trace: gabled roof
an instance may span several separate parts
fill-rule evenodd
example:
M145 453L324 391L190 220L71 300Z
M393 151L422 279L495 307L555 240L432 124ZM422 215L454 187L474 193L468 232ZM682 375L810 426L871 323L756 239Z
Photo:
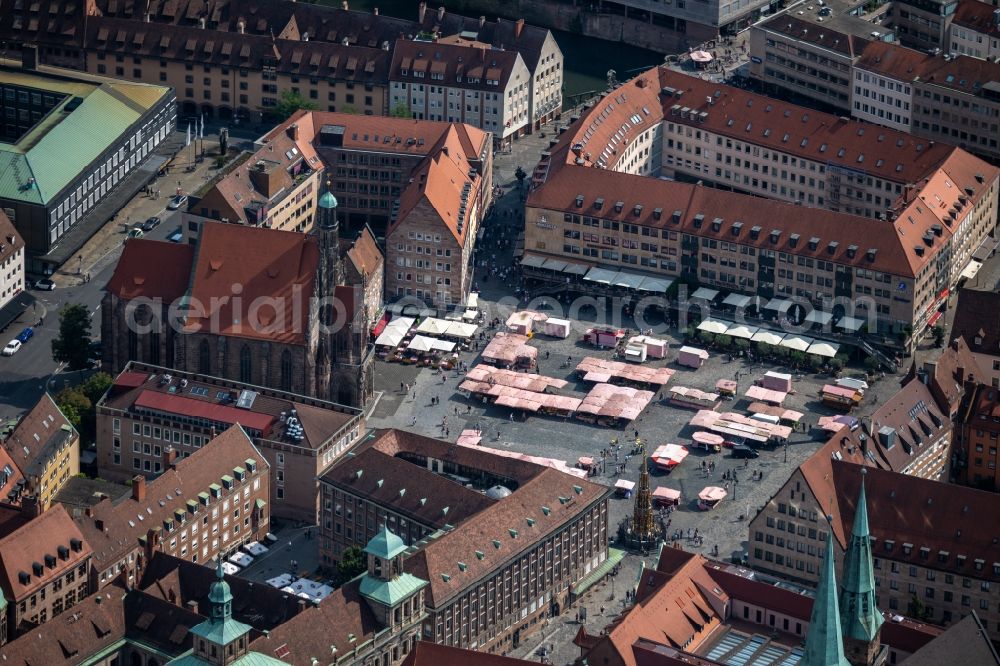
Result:
M3 441L3 445L23 476L39 475L58 448L78 436L75 430L48 393L44 393L29 413L24 415L10 435Z
M2 567L2 589L8 601L19 601L87 560L91 555L91 548L62 505L54 504L51 508L7 536L0 540L0 563Z
M994 5L976 0L961 0L958 4L952 19L952 25L956 25L969 30L993 37L1000 37L1000 27L997 22L995 12L997 8Z
M897 80L922 85L934 85L969 94L981 95L985 84L1000 81L1000 64L984 59L963 55L940 54L934 55L887 42L873 41L866 46L862 55L855 66Z
M405 39L399 39L395 42L388 80L432 85L436 82L464 89L475 89L502 93L510 84L512 75L519 66L527 67L518 52L480 46L439 42L416 41Z
M370 280L383 270L384 257L370 228L366 225L358 234L355 240L346 253L346 257L359 275L364 276L366 280Z
M184 295L190 276L194 255L194 245L144 239L131 239L126 242L113 274L105 288L109 293L126 300L141 298L161 301L165 305L169 305Z
M960 289L951 331L951 338L963 338L969 349L973 352L996 356L1000 356L1000 292L984 290Z
M188 295L201 306L186 317L185 330L191 332L202 330L229 336L259 339L292 344L305 344L308 337L309 302L314 293L319 254L316 238L301 233L218 223L203 224L197 248L193 273ZM257 299L275 299L284 306L277 309L272 305L257 306ZM239 287L241 299L233 299L233 289ZM234 309L234 302L239 303L239 309Z
M0 209L0 264L6 261L17 252L25 247L23 240L6 214Z
M462 664L468 666L521 666L533 662L476 650L465 649L426 641L417 641L401 666L441 666L445 664Z
M951 626L938 636L907 658L904 662L909 666L939 666L943 664L960 664L982 666L995 666L1000 664L1000 658L989 637L989 633L975 610L970 609L969 614Z
M414 182L404 190L400 200L399 213L387 235L391 235L399 229L409 228L407 222L410 214L417 208L428 208L440 221L445 231L449 232L460 246L464 244L473 221L473 203L477 198L478 189L482 186L482 180L476 172L472 172L464 162L443 152L432 154L411 173Z

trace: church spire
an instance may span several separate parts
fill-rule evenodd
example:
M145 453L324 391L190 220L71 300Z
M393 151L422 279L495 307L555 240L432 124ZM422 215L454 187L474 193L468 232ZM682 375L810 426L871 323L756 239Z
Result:
M826 551L816 593L805 643L805 653L800 666L849 666L845 656L841 631L841 617L838 603L832 530L827 534Z
M870 663L872 651L877 651L880 641L880 629L884 620L876 605L871 539L868 522L865 482L866 469L861 467L861 486L855 512L852 534L845 555L840 600L841 623L843 627L845 640L850 648L858 648L859 659L852 659L852 663ZM853 655L856 649L848 649ZM860 658L862 652L868 656Z

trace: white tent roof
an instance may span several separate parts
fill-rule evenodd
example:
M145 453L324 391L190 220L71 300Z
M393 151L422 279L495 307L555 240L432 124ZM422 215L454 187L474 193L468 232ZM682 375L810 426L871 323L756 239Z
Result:
M545 260L544 258L536 255L531 254L527 254L521 259L522 266L526 266L531 267L538 268L542 266Z
M657 293L665 292L673 283L673 279L667 278L661 278L645 277L638 287L639 290Z
M558 259L553 258L549 258L545 260L542 268L554 271L561 271L567 266L566 262Z
M445 335L450 337L465 338L471 338L476 332L478 327L474 324L457 321L449 322Z
M428 351L437 350L446 352L450 352L455 348L455 343L420 335L416 335L410 342L407 349L414 351Z
M822 325L826 325L831 320L833 316L831 313L814 309L809 312L805 318L805 321Z
M785 298L775 297L770 300L763 308L769 310L774 310L780 313L784 313L793 303Z
M615 281L619 272L595 267L590 269L584 277L584 280L610 285Z
M797 351L807 351L814 341L813 339L795 334L790 334L780 341L780 345Z
M839 349L839 345L835 343L823 341L817 341L810 346L807 351L808 353L831 358L834 357Z
M854 332L859 330L865 323L863 319L856 318L849 316L844 316L838 322L836 326L847 332Z
M700 323L697 330L708 331L715 334L724 334L732 324L726 322L709 318Z
M691 299L712 300L718 295L719 291L717 290L705 287L699 287L690 297Z
M752 341L773 345L779 345L783 336L767 329L760 329L751 337Z
M723 304L733 306L737 308L744 307L748 305L752 299L751 296L735 293L731 293L723 300Z
M468 321L473 321L477 319L479 315L478 309L466 309L461 318Z
M470 292L467 298L466 304L466 308L474 309L478 308L479 296L479 292Z
M960 278L972 279L976 276L983 265L983 263L973 258L960 274Z
M744 324L738 324L731 327L726 331L727 335L738 338L750 339L756 334L759 329L757 327Z
M387 324L374 343L379 346L394 346L398 345L415 322L415 319L407 317L401 317L392 320Z
M572 274L585 275L588 271L590 268L584 265L571 262L567 262L567 264L563 271L564 272Z
M431 335L443 335L454 322L450 322L446 320L434 318L426 318L417 328L418 333L425 333Z
M621 286L632 289L638 289L645 279L644 276L623 271L619 273L618 277L614 284L618 286Z

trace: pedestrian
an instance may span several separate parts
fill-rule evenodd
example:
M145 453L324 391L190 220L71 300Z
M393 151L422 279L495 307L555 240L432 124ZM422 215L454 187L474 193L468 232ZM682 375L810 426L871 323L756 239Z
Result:
M512 424L514 420L514 411L510 412L509 419Z
M405 386L404 382L400 382L400 389L401 393L405 393Z

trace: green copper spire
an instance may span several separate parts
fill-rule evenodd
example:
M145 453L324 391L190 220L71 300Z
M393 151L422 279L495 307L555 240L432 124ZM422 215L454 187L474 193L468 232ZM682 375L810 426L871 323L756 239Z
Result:
M851 538L845 555L840 600L841 623L845 631L845 636L861 641L871 641L875 639L884 620L875 603L875 587L871 541L868 522L866 494L864 477L868 471L862 468L862 478Z
M840 612L838 606L837 590L832 533L832 529L827 535L826 552L813 606L805 644L805 653L800 666L850 666L845 656L841 632Z

